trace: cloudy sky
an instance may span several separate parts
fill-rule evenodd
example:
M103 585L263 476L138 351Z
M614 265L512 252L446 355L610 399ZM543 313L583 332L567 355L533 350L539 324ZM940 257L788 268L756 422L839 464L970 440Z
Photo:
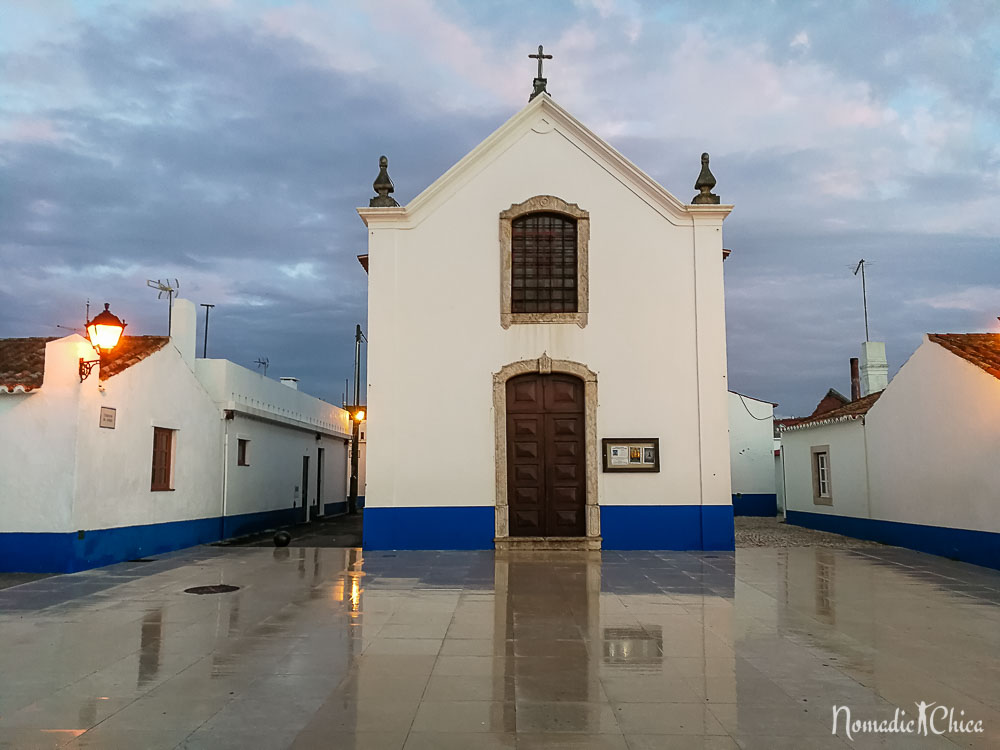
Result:
M623 0L552 2L425 0L366 2L3 0L0 25L0 336L58 335L82 322L85 301L104 302L130 321L129 333L165 333L166 310L145 279L178 278L182 297L214 304L208 353L251 366L259 356L271 360L270 376L298 375L305 390L338 403L352 368L354 323L364 323L366 278L355 257L365 250L366 234L354 207L367 204L379 154L388 153L398 201L404 204L525 104L535 67L525 56L541 43L556 57L546 68L553 97L682 200L690 200L702 150L709 151L723 201L737 204L725 227L730 387L780 403L779 414L806 414L831 385L848 393L848 361L864 338L860 282L850 273L860 257L867 258L871 338L885 341L893 370L906 360L927 331L1000 331L1000 14L995 0L951 2L634 2Z

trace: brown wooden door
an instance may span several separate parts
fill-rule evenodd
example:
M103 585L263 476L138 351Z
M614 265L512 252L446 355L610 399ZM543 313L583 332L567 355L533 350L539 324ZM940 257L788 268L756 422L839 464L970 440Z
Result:
M506 384L509 533L513 536L584 536L586 532L585 508L586 504L584 404L584 386L582 381L570 375L557 374L549 375L529 374L510 379Z

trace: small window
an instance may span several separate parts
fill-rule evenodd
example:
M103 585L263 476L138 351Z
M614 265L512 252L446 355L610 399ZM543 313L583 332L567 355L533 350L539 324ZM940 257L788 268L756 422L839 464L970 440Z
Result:
M589 305L588 257L589 253L590 220L589 212L552 195L537 195L500 212L501 289L500 322L504 330L515 324L574 324L586 328Z
M832 505L831 468L829 446L813 446L811 449L814 504L821 505Z
M172 469L174 445L174 430L154 426L152 462L151 491L165 491L172 490Z
M247 439L238 438L237 462L239 466L249 466L248 457L248 448L249 440Z
M829 486L828 463L828 454L824 453L815 453L817 476L817 490L820 497L826 498L830 497Z

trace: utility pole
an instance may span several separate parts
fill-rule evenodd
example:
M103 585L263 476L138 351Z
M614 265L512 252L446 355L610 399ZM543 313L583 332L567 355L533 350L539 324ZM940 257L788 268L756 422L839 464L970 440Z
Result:
M203 346L203 358L207 358L207 348L209 324L209 317L210 309L214 308L215 304L208 304L202 303L201 306L206 308L205 319L205 326Z
M348 505L349 514L357 514L357 508L359 469L359 430L362 414L359 403L360 397L360 347L363 334L359 323L356 327L355 346L355 382L353 407L351 412L352 428L352 449L351 462L350 493Z
M866 290L865 269L866 260L862 258L857 265L854 271L854 275L857 276L859 269L861 273L863 292L864 315L866 342L870 341L869 333Z

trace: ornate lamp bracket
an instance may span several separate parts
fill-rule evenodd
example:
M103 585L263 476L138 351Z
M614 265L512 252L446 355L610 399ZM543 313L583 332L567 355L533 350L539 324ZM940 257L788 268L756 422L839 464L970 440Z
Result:
M89 376L94 367L100 364L100 358L88 361L81 357L79 360L79 374L81 383Z

